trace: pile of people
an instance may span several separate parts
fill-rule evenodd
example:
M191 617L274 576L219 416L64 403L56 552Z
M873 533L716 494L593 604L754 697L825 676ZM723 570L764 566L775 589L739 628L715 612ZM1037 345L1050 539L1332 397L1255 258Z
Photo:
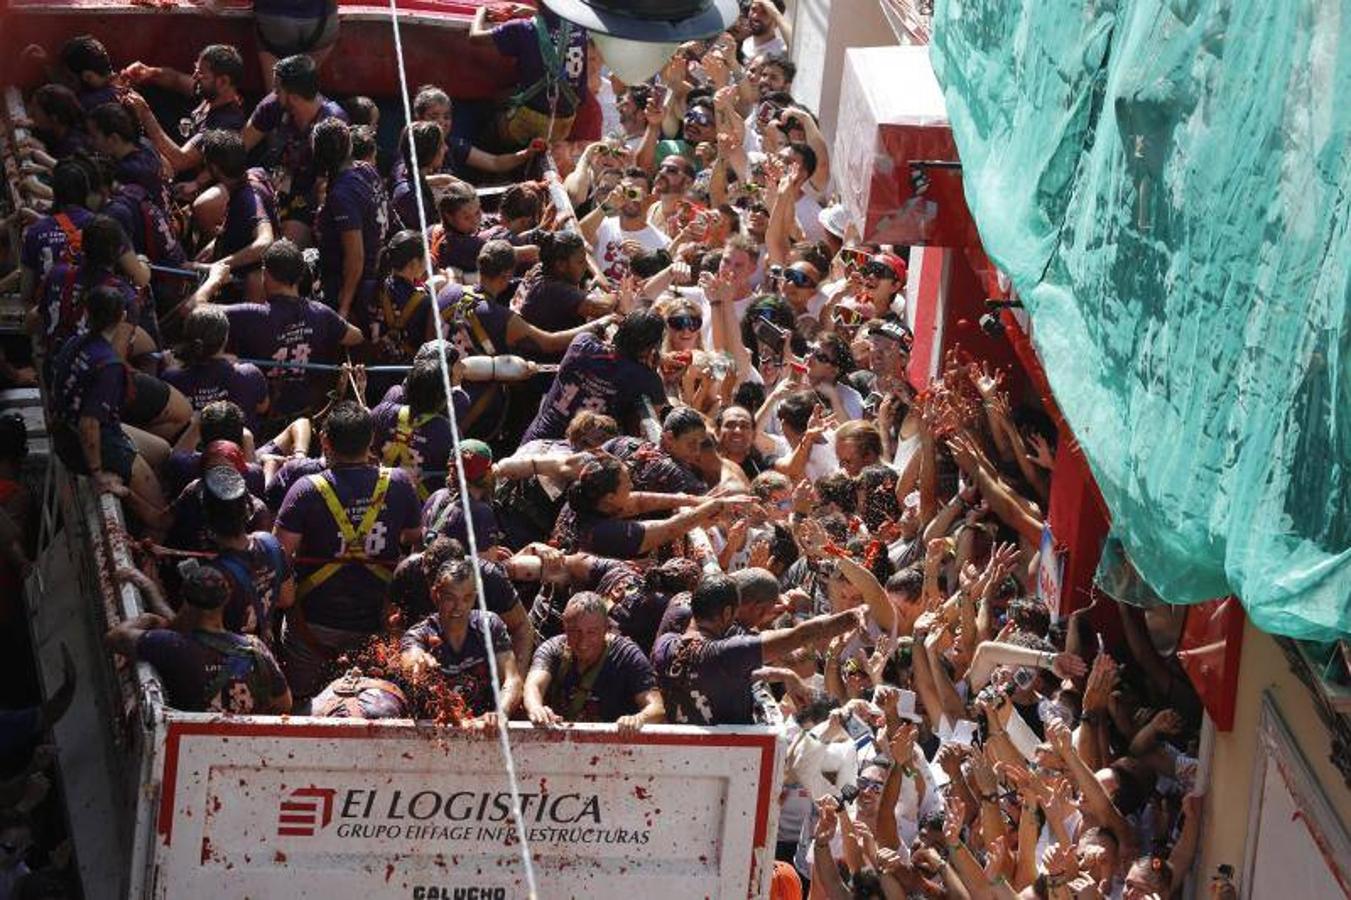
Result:
M372 129L379 108L366 98L329 99L311 56L277 58L270 91L249 110L239 90L245 61L233 46L206 46L190 75L131 60L118 69L96 38L75 38L62 49L63 76L28 99L52 205L31 215L22 250L22 281L58 451L67 467L124 499L147 563L117 576L139 587L152 611L109 632L111 650L153 664L178 709L371 718L434 717L473 728L611 721L625 734L655 723L779 726L789 741L773 897L1167 898L1180 893L1197 839L1196 746L1202 706L1175 662L1156 654L1137 611L1104 598L1064 619L1037 597L1036 579L1057 434L1042 411L1015 403L998 372L955 355L931 384L915 382L905 293L909 248L863 242L833 195L829 149L812 112L795 100L782 1L755 0L728 34L682 47L651 83L624 85L601 65L580 29L512 3L481 9L469 36L518 59L522 90L476 134L463 135L447 89L422 86L388 166ZM521 170L546 146L560 164L575 216ZM176 143L138 86L196 97ZM486 213L475 181L507 180ZM203 272L200 283L165 280L165 269Z

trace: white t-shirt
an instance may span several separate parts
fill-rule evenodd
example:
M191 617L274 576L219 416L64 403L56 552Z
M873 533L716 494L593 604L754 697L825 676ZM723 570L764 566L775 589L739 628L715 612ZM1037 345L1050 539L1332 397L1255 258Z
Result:
M749 63L754 57L766 52L773 53L787 53L787 45L777 31L773 31L771 38L757 44L757 38L753 35L744 39L741 45L741 51L744 59Z
M678 287L673 289L675 293L698 304L703 322L701 334L703 348L710 351L730 351L730 347L719 347L714 344L713 329L713 307L702 288L696 287ZM753 292L740 299L732 301L735 319L738 323L744 318L745 312L752 300Z
M636 241L646 250L650 251L667 247L671 239L647 223L639 230L629 231L622 228L619 217L611 216L604 219L597 228L594 255L603 273L616 283L629 273L629 256L621 249L624 242L630 240Z
M840 470L840 466L834 450L834 431L825 433L825 442L814 445L805 468L805 477L812 482ZM775 446L776 455L786 458L792 455L793 450L780 433L769 435ZM776 421L776 416L770 416Z

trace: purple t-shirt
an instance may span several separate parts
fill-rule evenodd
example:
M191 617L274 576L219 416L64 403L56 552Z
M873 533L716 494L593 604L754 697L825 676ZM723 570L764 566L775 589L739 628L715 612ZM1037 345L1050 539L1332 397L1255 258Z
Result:
M136 657L151 664L160 675L171 707L186 711L223 712L237 714L260 713L270 708L273 699L287 693L287 683L271 652L258 637L220 632L193 631L186 634L167 629L153 629L142 634L136 644Z
M264 304L237 304L223 307L230 324L229 350L239 357L290 362L336 363L339 358L342 337L346 334L347 324L335 311L320 303L303 298L275 294ZM306 370L275 367L266 372L273 389L273 408L278 416L291 416L303 410L332 384L332 373L319 373L312 377Z
M207 563L225 573L231 592L223 611L223 621L226 628L232 632L257 635L266 642L270 639L270 617L278 598L280 585L293 574L291 566L275 537L266 532L258 531L249 535L247 550L222 550L218 558Z
M73 206L61 210L71 224L70 233L62 227L55 214L44 216L27 228L23 235L21 254L21 264L39 276L45 275L52 267L66 256L70 245L70 235L79 235L84 226L92 219L94 214L83 207Z
M138 185L143 188L152 202L164 208L168 208L169 198L166 189L161 158L151 145L143 139L134 150L114 163L113 174L114 180L123 185Z
M276 234L279 227L275 193L265 170L258 168L250 168L247 173L245 181L231 191L224 218L214 244L213 260L221 260L251 245L255 238L259 225L264 222L271 223Z
M484 614L478 608L469 612L467 633L462 646L457 651L446 637L440 625L439 616L431 615L407 631L401 640L401 650L419 648L431 654L437 661L449 688L461 696L472 715L478 716L495 709L493 689L481 619ZM498 655L512 651L509 632L499 616L489 611L487 615L493 654Z
M643 398L650 400L655 410L660 410L667 402L663 383L657 373L641 363L618 355L612 347L593 334L585 331L573 339L562 361L559 372L541 404L540 410L522 438L522 442L542 438L562 438L575 414L584 409L613 416L623 426L637 420Z
M750 673L764 663L760 636L739 636L715 640L687 634L664 634L657 638L652 660L671 721L678 724L713 725L754 725Z
M527 90L545 76L545 65L536 31L537 17L513 20L497 26L491 31L496 48L501 54L515 58L517 65L517 84ZM563 21L552 12L542 11L550 32L550 39L562 71L557 73L572 89L579 101L587 91L587 48L588 34L586 29L573 25L568 25L569 39L565 47L559 47L562 37ZM548 91L541 89L525 103L528 107L544 114L550 114ZM560 92L556 112L559 117L571 115L576 110L564 92Z
M54 406L57 418L73 427L80 418L95 418L104 430L119 428L121 407L128 393L130 381L127 368L110 343L100 335L82 333L69 339L56 356L54 363L56 394Z
M99 212L114 218L129 238L136 253L145 255L151 263L179 267L186 262L187 256L163 209L151 195L140 184L121 184L114 191Z
M185 395L194 410L199 411L210 403L225 400L232 401L244 411L248 426L255 429L258 419L257 408L268 396L268 385L266 377L256 365L245 363L233 363L227 359L216 357L194 365L169 368L162 373L162 379Z
M439 224L432 227L430 241L433 260L438 269L452 267L464 272L477 272L477 257L483 246L487 243L487 239L478 234L463 234L452 230L443 225Z
M349 563L300 599L306 619L311 623L354 632L374 633L382 629L381 615L387 583L363 564ZM277 517L277 528L301 535L297 556L328 560L343 554L346 543L324 498L309 476L296 481L287 492ZM381 509L372 528L363 536L363 550L365 558L393 563L403 556L400 543L402 532L417 527L420 505L412 484L403 470L390 469L390 481ZM332 486L354 531L370 507L378 476L377 466L347 465L318 474ZM302 580L322 567L312 563L297 563L297 577Z
M391 459L391 454L396 453L400 445L398 430L399 413L405 404L381 402L371 412L374 429L373 447L380 458L390 465L401 465L416 478L424 469L433 472L432 479L444 484L452 438L449 420L442 414L423 422L410 414L409 422L413 427L404 444L407 449Z
M221 130L241 132L249 120L245 113L240 98L214 105L204 99L192 112L188 118L188 129L182 136L190 141L197 141L207 130Z
M435 611L423 565L423 553L416 553L405 558L395 570L389 589L389 601L400 611L404 622L418 622ZM489 560L479 559L479 566L488 610L500 616L505 616L521 604L519 593L502 566Z
M363 281L375 278L378 259L388 225L388 205L378 172L370 164L358 161L332 179L327 189L324 205L319 209L316 220L317 242L321 263L321 276L327 300L334 303L342 280L342 233L359 230L363 241Z
M702 495L708 492L707 484L696 474L659 447L647 441L633 436L622 435L605 442L601 449L628 464L632 479L633 489L638 490L672 494L683 493Z
M421 522L426 543L438 535L454 538L467 548L468 529L464 513L464 503L457 497L452 497L449 488L442 488L429 496L422 509ZM477 546L480 550L502 544L505 538L492 505L485 501L471 498L469 506Z
M322 472L327 470L327 461L322 457L310 457L298 459L287 459L268 482L262 496L268 508L274 511L278 510L292 485L305 476Z
M569 504L565 503L559 514L553 538L557 546L568 552L586 552L617 559L634 559L642 555L642 545L645 535L645 525L640 521L595 515L578 515Z
M314 166L311 137L314 124L329 118L337 118L346 123L350 119L338 103L318 94L319 108L314 119L304 127L297 125L282 105L275 93L269 93L257 104L247 123L262 133L271 135L266 165L273 174L275 190L280 198L295 195L311 198L317 174Z
M98 88L80 87L77 91L77 98L86 113L90 113L99 106L111 102L121 102L117 87L110 82Z
M658 627L668 607L669 599L666 595L648 589L642 572L629 561L598 557L593 560L589 573L592 590L611 601L609 617L616 630L643 648L651 648L658 632Z
M36 297L42 328L40 339L48 349L57 347L83 327L85 314L83 298L86 292L96 287L110 287L122 296L127 321L139 325L148 311L142 309L140 292L129 280L111 272L87 272L83 266L58 261L49 271L38 287Z
M432 306L423 287L412 283L399 275L388 275L366 303L365 315L370 341L375 344L382 360L406 362L422 344L427 334ZM388 297L392 318L387 322L383 300Z
M520 306L520 314L529 323L544 331L552 332L563 331L581 326L586 321L579 310L588 295L579 286L555 279L539 278L530 286Z
M656 678L651 664L641 650L632 640L620 635L610 635L596 674L585 697L581 696L585 673L570 659L565 635L559 635L544 642L535 650L530 669L550 672L551 681L545 700L555 713L572 722L613 722L622 716L636 713L642 708L634 699L656 687Z

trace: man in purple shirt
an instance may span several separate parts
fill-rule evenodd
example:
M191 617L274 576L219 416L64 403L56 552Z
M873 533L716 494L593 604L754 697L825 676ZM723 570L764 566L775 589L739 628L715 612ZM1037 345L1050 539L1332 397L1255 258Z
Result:
M776 661L798 648L845 634L861 626L862 620L859 609L812 618L791 628L768 631L756 635L726 636L735 619L739 598L737 583L727 576L719 575L705 577L692 593L691 606L693 618L686 633L659 635L654 648L653 662L671 721L683 724L710 725L754 725L754 704L751 692L752 672Z
M666 323L650 310L637 310L626 317L617 328L612 345L588 332L578 335L568 348L554 382L547 393L538 413L522 438L522 443L539 438L562 438L574 414L584 409L609 415L632 431L644 412L642 400L650 401L654 411L659 411L667 403L664 386L654 367Z
M105 46L91 35L83 34L71 38L64 43L60 52L61 62L78 82L77 97L87 113L100 105L118 99L118 90L113 81L114 73L111 58Z
M663 422L660 447L635 437L624 435L614 438L602 445L603 450L629 464L634 490L702 495L708 492L708 485L694 468L701 454L703 442L709 438L706 421L700 413L690 407L680 406L670 410Z
M88 117L90 139L95 149L113 160L113 179L123 185L138 185L144 189L152 202L165 211L172 207L166 184L163 162L153 147L140 139L138 125L129 111L121 103L112 102L96 107Z
M521 701L522 684L506 626L496 614L478 609L471 562L462 559L449 561L435 575L432 582L432 596L438 611L408 630L401 640L402 663L415 684L434 677L462 700L475 725L492 730L504 724ZM488 660L491 652L502 684L494 686ZM424 708L421 714L434 716L437 711ZM485 623L490 640L485 642Z
M310 57L300 54L280 59L274 67L274 89L255 108L243 133L244 146L251 152L266 136L271 138L266 156L266 167L271 171L284 235L302 246L309 246L317 198L314 191L317 174L314 163L311 137L314 125L332 117L347 123L348 116L341 106L320 94L316 66Z
M150 612L116 626L104 637L108 648L130 659L149 662L161 676L171 708L187 711L245 714L286 714L292 710L292 695L273 655L257 636L233 634L225 629L222 616L230 592L227 578L220 570L191 561L182 589L183 606L172 622ZM136 581L141 590L153 590L153 583L146 579ZM136 576L125 569L119 575L133 581Z
M413 365L405 381L404 402L384 400L373 409L371 414L375 429L374 447L383 465L402 467L418 487L420 495L425 497L429 493L423 485L423 470L435 472L428 481L444 482L452 444L451 428L446 413L446 400L440 366L432 360Z
M203 136L201 146L205 169L225 194L224 215L211 247L211 259L229 266L233 275L246 277L245 296L252 302L263 297L261 273L258 268L263 253L280 232L275 192L264 169L247 169L247 153L241 136L236 132L212 129Z
M517 4L490 4L478 8L468 37L471 43L494 46L500 54L515 59L520 91L510 99L498 122L499 133L504 142L515 148L524 147L536 138L552 141L564 140L571 131L576 114L587 92L587 32L542 5L536 10Z
M665 721L664 706L652 666L638 646L626 637L609 633L605 600L598 594L583 591L570 598L562 615L564 634L548 639L536 650L524 688L524 706L531 723L541 728L568 722L616 722L621 735L634 733L647 724Z
M262 263L264 291L268 301L261 304L244 303L224 307L230 322L229 350L244 359L299 363L337 363L342 348L355 346L365 340L361 330L343 320L330 308L300 296L298 285L307 268L301 250L288 239L275 241L264 253ZM312 374L301 368L272 367L268 372L272 388L271 410L280 417L293 417L319 400L332 382L332 375ZM195 302L207 302L223 281L208 280L197 293Z
M379 174L372 165L353 160L350 129L345 123L335 119L327 119L315 125L313 131L313 150L315 170L325 177L327 186L324 202L317 212L315 224L320 263L320 277L324 302L335 309L344 319L351 319L354 310L362 317L377 287L377 263L388 225L387 201ZM360 328L367 323L354 321Z
M386 587L404 546L421 545L418 515L420 507L413 485L402 470L372 466L368 461L373 434L370 413L354 402L342 401L332 407L320 438L328 469L296 481L285 495L274 531L296 566L298 603L288 616L282 647L288 676L298 697L310 698L335 675L329 669L340 654L354 650L387 628Z

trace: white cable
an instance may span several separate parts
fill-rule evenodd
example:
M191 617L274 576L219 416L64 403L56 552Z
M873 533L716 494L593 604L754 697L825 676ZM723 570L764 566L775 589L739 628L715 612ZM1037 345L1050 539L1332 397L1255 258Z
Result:
M460 453L460 438L449 368L446 360L442 319L433 294L431 311L439 344L437 356L442 374L452 441L452 458L464 512L469 557L471 561L480 619L494 700L502 716L498 734L512 800L512 811L529 897L533 900L539 896L521 805L519 785L510 744L505 714L500 708L499 676L489 623L489 616L479 564L477 544L464 465ZM389 0L395 52L410 155L410 175L415 181L414 193L420 227L424 240L424 255L429 283L434 269L429 244L426 239L427 225L417 147L411 131L413 117L401 38L397 0Z

